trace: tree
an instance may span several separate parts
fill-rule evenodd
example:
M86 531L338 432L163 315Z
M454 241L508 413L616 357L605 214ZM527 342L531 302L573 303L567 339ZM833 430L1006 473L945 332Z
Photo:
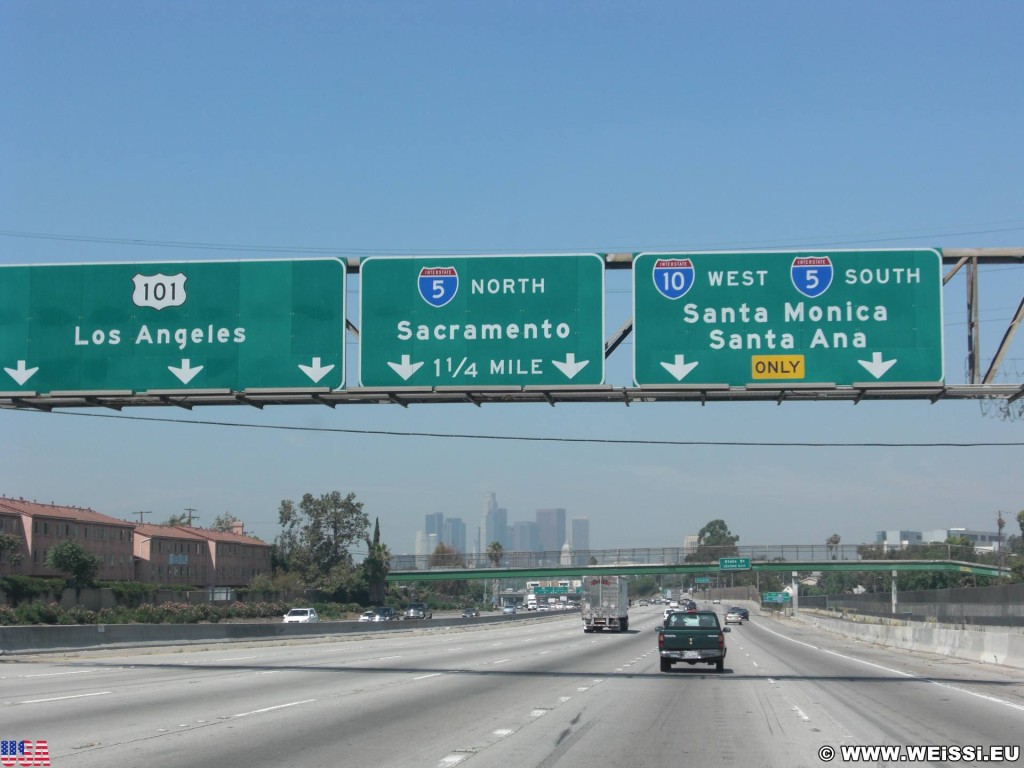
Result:
M161 525L172 526L182 526L188 524L188 515L183 513L172 515Z
M279 557L285 561L288 570L299 572L307 585L321 587L342 582L336 569L353 570L353 561L348 549L354 542L367 536L369 525L368 517L363 511L363 504L357 501L354 492L343 497L337 490L318 497L305 493L298 505L289 500L282 500L279 509L279 520L282 530L276 541Z
M76 591L93 584L102 564L102 559L90 553L78 543L70 540L65 540L52 547L47 554L45 564L49 567L59 571L67 575L70 585L75 587Z
M366 539L368 553L363 562L363 569L366 577L370 604L383 605L386 593L386 576L389 571L391 554L387 546L380 542L380 534L379 517L375 521L373 537Z
M726 523L721 519L716 519L707 523L698 533L698 546L694 553L686 557L686 561L697 562L711 562L723 557L736 556L738 552L736 545L740 537L731 533Z
M492 566L496 568L500 566L501 561L504 551L502 544L496 540L490 543L487 548L487 554Z
M211 525L211 529L215 531L226 532L231 532L234 524L242 522L241 520L229 512L226 512L216 517Z
M841 538L838 533L834 533L826 539L826 543L828 558L834 560L838 559L838 555Z
M0 534L0 560L5 553L7 556L7 561L13 566L17 566L22 561L23 557L22 549L23 545L23 539L13 534L5 534Z
M428 568L460 568L465 567L465 559L459 550L443 542L437 545L428 559ZM470 593L468 581L463 580L445 580L428 582L424 586L439 596L458 601L462 599Z
M433 568L447 568L465 567L465 563L462 554L456 549L442 542L438 544L433 552L428 559L428 567Z

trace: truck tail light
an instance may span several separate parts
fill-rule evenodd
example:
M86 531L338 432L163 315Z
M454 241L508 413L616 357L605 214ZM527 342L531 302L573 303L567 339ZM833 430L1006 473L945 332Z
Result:
M658 643L659 651L663 649L664 643L664 635L661 633L659 633L658 638Z
M720 632L718 636L718 641L719 649L723 649L725 646L725 642L724 633Z

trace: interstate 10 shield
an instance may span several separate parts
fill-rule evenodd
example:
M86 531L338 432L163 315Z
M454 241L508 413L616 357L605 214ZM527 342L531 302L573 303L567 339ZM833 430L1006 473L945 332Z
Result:
M672 300L680 298L688 292L694 283L694 269L692 261L687 258L682 259L659 259L655 262L652 272L653 279L656 289L665 297Z

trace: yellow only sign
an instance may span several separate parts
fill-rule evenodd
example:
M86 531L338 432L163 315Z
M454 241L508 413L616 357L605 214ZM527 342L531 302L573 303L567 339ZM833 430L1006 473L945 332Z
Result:
M806 372L804 355L754 355L751 359L751 371L752 379L804 379Z

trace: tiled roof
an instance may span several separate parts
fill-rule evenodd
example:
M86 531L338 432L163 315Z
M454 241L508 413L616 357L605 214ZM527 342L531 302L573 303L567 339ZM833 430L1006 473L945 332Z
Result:
M204 539L196 534L193 530L177 526L173 526L149 524L134 524L136 534L149 537L156 537L172 539L183 539L192 541Z
M228 532L216 531L208 529L198 528L190 528L185 530L212 541L228 543L245 544L270 547L269 544L254 537Z
M16 514L23 514L33 517L37 516L63 519L86 523L97 523L130 527L134 527L132 523L102 514L89 509L51 504L45 504L33 501L0 497L0 511Z

